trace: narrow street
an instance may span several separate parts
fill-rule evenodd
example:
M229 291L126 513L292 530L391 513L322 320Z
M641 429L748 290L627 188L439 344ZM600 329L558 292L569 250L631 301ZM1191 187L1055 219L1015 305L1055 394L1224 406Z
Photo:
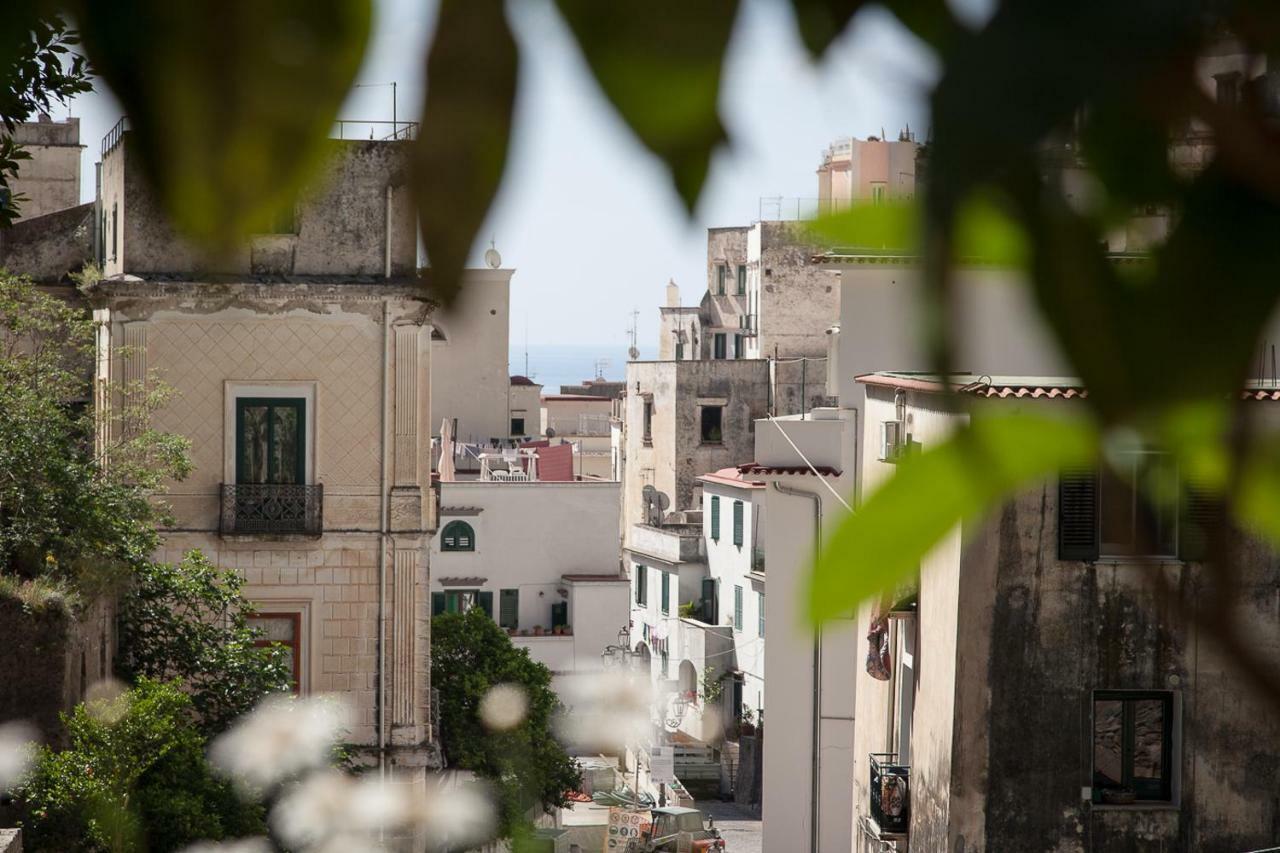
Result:
M708 816L714 819L715 825L726 842L726 853L762 853L762 833L763 827L761 819L746 807L736 803L717 800L699 800L696 805Z

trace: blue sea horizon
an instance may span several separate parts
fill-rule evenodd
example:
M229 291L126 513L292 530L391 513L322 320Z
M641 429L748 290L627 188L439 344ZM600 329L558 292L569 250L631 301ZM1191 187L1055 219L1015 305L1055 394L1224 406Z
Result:
M625 369L628 358L626 343L621 345L559 344L528 344L527 373L525 345L512 345L509 350L509 374L524 375L543 385L543 393L558 393L562 386L579 384L599 376L607 380L620 381L625 378ZM640 347L640 359L656 359L656 348Z

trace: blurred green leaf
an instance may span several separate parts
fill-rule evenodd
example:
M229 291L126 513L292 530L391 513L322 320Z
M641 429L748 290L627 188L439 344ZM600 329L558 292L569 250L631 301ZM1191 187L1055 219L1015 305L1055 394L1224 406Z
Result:
M917 572L922 558L959 523L980 517L1022 488L1064 469L1092 464L1098 451L1098 434L1090 422L1026 414L987 414L973 418L971 425L931 449L904 457L894 474L845 519L825 543L808 589L810 617L821 620L847 614L851 608Z
M502 181L516 91L518 63L517 47L506 20L502 0L443 0L427 65L428 86L423 113L423 129L416 147L416 191L422 237L431 269L428 284L433 295L447 303L456 296L471 247Z
M225 249L293 202L296 191L321 158L337 112L360 65L371 23L370 0L183 0L117 0L112 3L69 0L93 65L123 104L132 124L134 151L176 226L212 248Z
M852 18L865 4L864 0L792 0L798 30L806 47L814 59L821 58L831 43L843 33Z
M703 0L693 3L665 0L643 3L602 3L597 0L556 0L604 92L643 143L669 166L675 187L688 209L692 210L705 180L712 152L726 137L717 110L722 61L729 42L738 0Z

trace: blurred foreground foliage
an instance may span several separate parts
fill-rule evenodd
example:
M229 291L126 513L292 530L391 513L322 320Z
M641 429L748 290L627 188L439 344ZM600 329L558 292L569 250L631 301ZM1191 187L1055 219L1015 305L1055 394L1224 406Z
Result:
M83 703L64 718L69 744L65 750L41 747L32 776L15 794L21 814L24 848L35 853L173 851L200 840L217 840L264 833L264 811L260 805L241 801L229 783L213 775L205 756L205 739L193 723L192 704L178 682L159 682L143 678L129 691Z
M1170 448L1224 521L1280 538L1280 437L1263 433L1241 395L1265 325L1275 312L1280 251L1280 70L1241 80L1238 98L1217 101L1204 90L1196 63L1229 34L1257 63L1280 54L1280 7L1270 0L1087 0L1066 4L1002 0L976 28L961 22L943 0L790 0L803 41L818 60L865 5L885 6L935 54L940 72L930 95L931 129L919 206L861 214L827 225L832 242L895 240L921 259L927 297L923 318L934 369L950 374L955 348L952 307L954 262L969 252L1020 268L1056 344L1088 390L1080 441L1099 448L1121 431ZM67 0L39 8L70 11L80 25L88 57L129 111L153 178L175 221L214 249L249 231L256 217L296 191L356 72L368 33L369 0L272 3ZM521 67L502 0L441 0L415 163L423 242L432 260L431 288L443 302L455 296L463 264L501 183ZM721 69L739 6L737 2L612 4L556 0L600 88L642 144L666 164L677 195L691 207L700 193L712 152L728 136L717 115ZM1010 425L1007 465L986 466L982 438L963 432L922 458L915 503L873 494L860 512L900 525L908 506L934 520L918 548L934 545L946 530L1042 477L1053 461L1036 424ZM896 575L895 540L872 536L872 525L851 519L826 550L809 597L819 617L843 610ZM1169 217L1170 231L1136 264L1116 265L1108 255L1108 235L1132 216L1153 212ZM1207 629L1227 619L1234 583L1222 531L1208 537L1219 594L1199 618ZM1191 137L1205 155L1189 167L1176 165L1170 147ZM1271 666L1251 666L1258 680L1280 699L1280 677ZM9 16L10 29L30 22Z
M503 629L478 606L463 614L441 614L432 619L432 687L439 694L441 741L448 765L470 770L494 785L499 799L500 837L519 836L528 829L525 813L535 805L547 810L568 804L566 793L580 788L581 778L577 764L552 735L551 724L560 703L551 688L551 670L530 659L527 650L515 647ZM528 708L519 725L504 731L487 730L481 718L481 703L488 692L497 685L513 685L524 692Z

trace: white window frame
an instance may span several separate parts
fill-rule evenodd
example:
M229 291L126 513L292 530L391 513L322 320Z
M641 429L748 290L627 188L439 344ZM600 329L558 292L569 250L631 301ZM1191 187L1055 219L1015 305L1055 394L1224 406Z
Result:
M239 398L252 397L304 399L306 412L304 429L305 451L305 485L313 485L318 482L316 433L317 381L260 381L254 382L227 380L224 384L224 450L223 483L236 483L237 436L236 431L236 405Z

